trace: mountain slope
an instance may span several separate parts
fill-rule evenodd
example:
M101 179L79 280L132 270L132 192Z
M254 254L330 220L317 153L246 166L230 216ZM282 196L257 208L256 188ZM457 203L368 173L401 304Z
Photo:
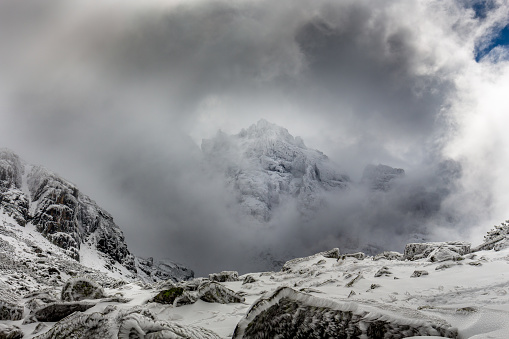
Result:
M166 265L151 267L152 275L157 278L151 278L141 271L139 263L128 249L123 233L113 220L112 216L79 190L75 185L42 167L25 164L16 154L8 150L0 150L0 212L11 218L9 224L14 223L39 233L51 243L59 247L62 253L90 267L100 265L100 269L105 269L114 275L118 273L126 277L137 278L140 270L142 279L156 280L173 279L178 280L192 278L194 273L180 264L170 263Z
M460 338L506 338L509 328L509 284L507 280L509 249L506 245L507 228L505 224L488 234L486 241L491 246L494 240L503 245L491 250L469 251L470 245L464 242L408 244L404 256L396 252L385 252L372 257L359 253L342 253L336 249L288 261L280 271L251 273L240 276L230 271L176 284L169 282L146 284L114 280L94 270L80 271L76 262L63 253L38 259L45 262L37 265L27 257L33 253L46 254L47 247L37 247L44 238L38 234L33 243L21 242L19 246L11 245L13 238L25 231L26 227L0 225L0 305L3 315L12 319L0 319L0 331L23 332L26 338L55 338L76 336L83 338L274 338L316 338L333 337L398 338L421 336ZM78 303L59 301L64 282L77 272L87 274L86 281L93 280L104 287L104 295ZM57 316L42 312L57 307L70 314L57 322L44 319ZM70 309L82 304L90 309L74 312ZM5 260L5 250L15 254Z

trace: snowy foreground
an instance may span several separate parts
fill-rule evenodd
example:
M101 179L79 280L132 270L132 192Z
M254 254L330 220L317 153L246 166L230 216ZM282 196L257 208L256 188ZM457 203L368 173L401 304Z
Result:
M0 317L0 338L28 338L230 338L273 338L277 332L284 338L300 337L305 338L335 337L356 338L400 338L410 336L442 336L464 338L507 338L509 334L509 248L465 253L470 248L463 243L410 247L405 255L423 259L404 260L400 253L386 252L376 257L365 257L362 253L346 255L336 249L287 262L281 271L255 273L238 276L234 271L178 283L169 281L147 284L140 281L126 281L122 276L84 266L62 253L37 232L4 221L0 226ZM86 262L93 267L101 267L101 263L89 257Z

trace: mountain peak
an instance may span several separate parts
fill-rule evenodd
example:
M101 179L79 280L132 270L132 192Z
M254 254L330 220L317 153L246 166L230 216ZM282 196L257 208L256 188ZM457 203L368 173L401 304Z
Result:
M262 119L248 128L235 135L229 135L219 131L215 138L203 140L202 151L209 161L225 172L226 178L236 193L242 209L260 221L266 222L270 220L278 206L296 198L299 206L299 210L305 214L318 208L322 202L322 193L326 191L346 188L349 184L349 178L321 152L307 148L301 138L295 138L284 128Z
M264 119L260 119L257 123L252 125L247 129L243 129L236 136L240 138L249 139L281 140L288 143L302 148L306 148L303 141L301 137L294 137L290 134L286 128L280 126L270 122Z

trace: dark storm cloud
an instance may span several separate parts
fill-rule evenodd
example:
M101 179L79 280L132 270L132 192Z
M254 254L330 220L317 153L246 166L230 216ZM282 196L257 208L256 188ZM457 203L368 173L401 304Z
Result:
M115 216L135 253L176 259L197 269L199 273L240 266L249 255L240 253L259 250L252 243L267 243L266 247L282 245L281 254L308 250L331 244L342 234L333 234L335 214L318 216L324 230L309 237L314 244L303 243L308 233L291 208L281 213L280 228L271 228L263 234L230 211L235 203L218 176L206 172L199 148L188 133L208 135L226 124L236 132L264 116L303 136L307 144L324 151L356 177L367 162L384 162L415 170L414 180L436 187L434 170L416 172L424 162L431 168L442 161L441 151L452 126L442 112L450 106L457 87L456 76L464 63L462 56L452 57L476 19L454 3L425 5L406 1L148 1L142 4L135 1L4 1L0 2L0 42L2 47L0 73L0 143L18 152L30 162L41 163L73 181ZM410 232L399 218L409 207L398 207L400 199L394 196L392 203L380 204L372 214L344 214L344 225L363 222L402 234ZM429 208L442 210L452 195L438 189L399 193L405 198L417 194L439 194L440 205ZM343 204L339 211L353 210L365 197L360 193Z

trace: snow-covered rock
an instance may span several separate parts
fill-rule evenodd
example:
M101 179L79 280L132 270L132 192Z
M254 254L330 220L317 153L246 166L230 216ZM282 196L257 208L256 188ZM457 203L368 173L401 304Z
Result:
M384 259L389 260L403 260L404 256L401 253L393 251L385 251L383 252L378 254L373 257L373 260L377 261L380 260Z
M405 246L404 259L412 260L425 259L432 261L437 261L452 260L460 256L470 253L471 244L467 242L456 241L454 242L442 242L420 243L410 243Z
M371 190L378 191L389 191L394 183L395 180L404 176L405 172L403 169L390 167L390 166L380 164L376 166L374 165L369 165L365 167L361 180L361 184L368 186Z
M223 272L209 274L209 280L217 282L239 281L238 271L221 271Z
M207 302L216 303L226 304L231 303L240 303L245 301L245 299L233 291L216 282L205 282L199 286L198 291L198 295L200 299Z
M154 282L170 280L175 282L189 280L194 278L194 272L190 269L183 265L179 264L167 259L159 260L154 261L154 258L150 257L146 259L139 257L135 258L136 267L139 276L146 282Z
M299 292L287 287L281 287L268 296L262 298L253 305L245 316L238 324L233 335L233 339L264 338L340 338L352 338L356 337L375 338L390 338L407 337L419 335L458 338L457 330L445 323L433 323L423 313L419 317L411 318L392 315L388 312L378 312L368 307L352 303L340 303Z
M472 252L484 250L489 250L494 249L492 250L498 251L509 247L509 220L505 221L507 222L502 222L501 225L497 225L484 236L484 242L480 245L473 249L472 248Z
M220 131L214 138L203 140L201 149L211 165L223 171L242 208L246 214L252 216L259 221L266 222L272 218L274 210L289 200L296 199L299 210L305 214L317 209L324 203L323 192L334 190L342 190L348 187L350 183L349 177L345 174L321 152L307 148L301 138L292 136L286 129L263 120L255 124L235 135L228 135Z
M69 280L65 283L62 289L61 296L62 301L78 301L86 299L97 299L105 297L104 290L100 285L89 279L85 278L77 278Z

